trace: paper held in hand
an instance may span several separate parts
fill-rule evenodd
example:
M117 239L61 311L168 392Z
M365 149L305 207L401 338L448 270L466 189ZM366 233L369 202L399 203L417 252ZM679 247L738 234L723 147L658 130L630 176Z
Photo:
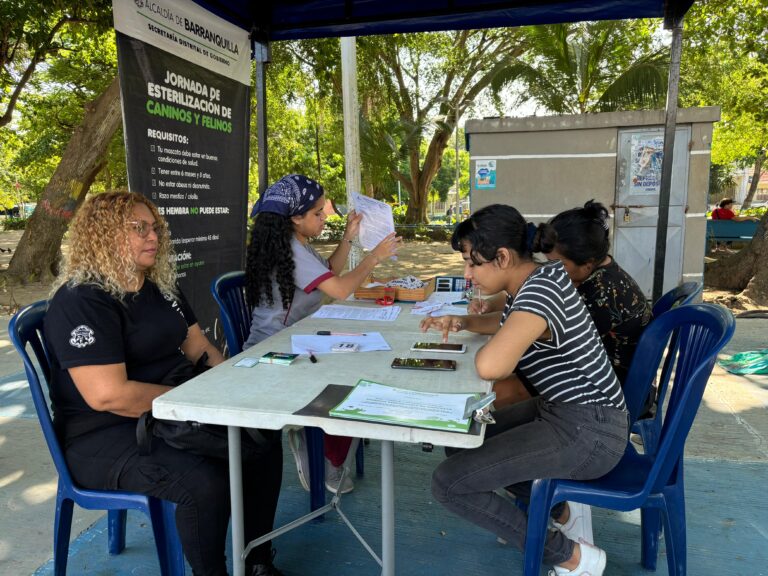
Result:
M475 400L482 395L478 393L444 393L424 392L394 387L361 379L343 401L329 412L331 416L343 418L439 430L467 433L473 419L464 416L468 402Z
M395 231L391 205L357 193L352 193L355 211L363 215L363 218L360 224L359 237L360 243L365 250L371 250L377 246L386 236Z

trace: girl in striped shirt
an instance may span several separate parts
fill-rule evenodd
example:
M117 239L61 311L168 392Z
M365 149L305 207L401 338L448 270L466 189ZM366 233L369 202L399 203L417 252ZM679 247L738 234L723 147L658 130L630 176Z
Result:
M628 419L622 390L589 314L560 261L541 265L534 262L528 245L526 223L518 211L510 206L495 204L482 209L456 227L451 241L454 249L461 252L465 263L465 276L484 293L506 292L508 296L504 311L493 314L425 318L421 330L438 329L446 341L450 332L463 330L492 335L474 358L478 376L489 381L507 378L518 367L539 393L538 397L503 408L494 414L497 423L487 427L485 443L480 448L453 452L433 473L432 491L436 499L455 513L489 530L523 550L527 523L526 513L494 490L505 487L519 497L526 498L533 478L595 479L607 473L619 462L628 441ZM578 533L570 530L568 505L553 508L553 517L560 530L548 532L543 561L554 565L553 576L601 576L605 570L605 551L578 539Z

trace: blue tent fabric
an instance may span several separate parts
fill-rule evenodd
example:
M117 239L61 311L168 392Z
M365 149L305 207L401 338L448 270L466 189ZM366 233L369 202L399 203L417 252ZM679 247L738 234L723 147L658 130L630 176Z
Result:
M268 41L323 37L351 36L514 26L593 20L605 20L658 17L669 23L684 15L694 0L515 0L511 1L491 0L313 0L194 0L199 4L212 12L252 33L253 40Z

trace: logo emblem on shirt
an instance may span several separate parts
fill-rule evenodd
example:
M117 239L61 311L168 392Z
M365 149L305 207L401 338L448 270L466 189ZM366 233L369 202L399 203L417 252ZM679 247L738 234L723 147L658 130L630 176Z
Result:
M94 332L91 328L85 325L80 325L71 332L71 336L69 343L73 346L79 348L83 348L95 342Z
M182 318L186 319L185 318L184 314L177 300L171 296L163 293L163 297L171 304L172 309L178 312Z

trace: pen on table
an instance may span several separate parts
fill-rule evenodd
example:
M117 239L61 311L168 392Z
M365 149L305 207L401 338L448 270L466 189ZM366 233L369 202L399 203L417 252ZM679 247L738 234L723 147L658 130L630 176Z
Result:
M366 334L364 333L337 332L323 330L317 331L316 335L329 336L366 336Z
M313 363L317 363L318 361L312 350L308 350L308 354L310 362Z

